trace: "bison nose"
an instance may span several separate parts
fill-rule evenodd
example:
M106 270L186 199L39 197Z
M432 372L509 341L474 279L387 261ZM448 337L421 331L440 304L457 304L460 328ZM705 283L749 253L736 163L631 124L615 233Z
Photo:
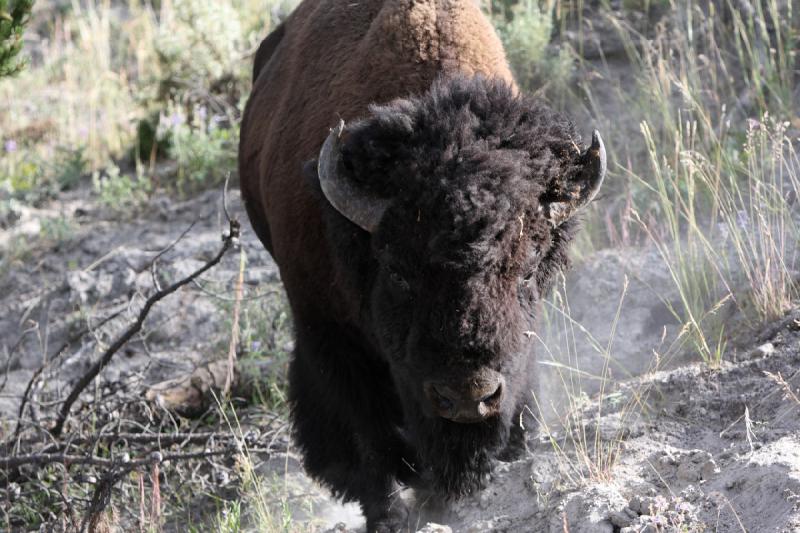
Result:
M464 423L472 423L481 421L497 413L499 409L503 395L505 381L502 375L494 371L484 371L467 379L455 382L451 381L429 381L424 384L424 391L432 411L436 415L455 422Z

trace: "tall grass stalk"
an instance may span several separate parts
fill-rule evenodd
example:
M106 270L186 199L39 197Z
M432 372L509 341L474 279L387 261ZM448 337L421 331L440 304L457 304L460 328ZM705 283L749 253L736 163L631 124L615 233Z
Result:
M616 389L617 382L611 367L621 368L614 356L614 341L628 289L628 278L624 279L615 313L611 322L608 340L603 344L572 317L563 276L562 285L547 304L546 320L550 322L549 328L558 328L564 341L562 354L553 353L553 347L534 332L530 333L548 357L540 363L551 369L565 399L564 405L544 405L534 393L532 414L556 454L564 474L569 482L575 484L612 481L628 425L645 408L643 398L649 392L644 388L634 389L627 398L622 398ZM596 356L603 361L598 374L581 369L581 361L587 361L586 354L578 354L577 335L585 336ZM601 429L607 422L604 417L614 415L618 425L611 435ZM589 403L587 391L598 390L596 401Z
M634 68L636 84L616 87L616 98L640 120L640 136L621 143L613 131L611 144L621 147L615 168L633 190L629 222L656 247L675 284L679 298L677 302L665 301L684 325L683 333L706 362L718 364L725 343L721 331L723 306L732 303L752 323L780 317L798 297L798 182L800 171L796 150L789 136L789 124L779 117L794 117L798 33L793 8L773 0L752 1L752 12L745 14L730 1L724 4L671 1L673 26L663 25L648 39L624 21L608 15ZM587 90L593 111L602 116L600 102Z

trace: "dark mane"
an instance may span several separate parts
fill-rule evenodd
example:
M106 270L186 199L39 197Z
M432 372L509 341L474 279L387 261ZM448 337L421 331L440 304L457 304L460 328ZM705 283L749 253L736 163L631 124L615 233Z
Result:
M566 248L577 229L576 220L569 220L555 231L539 210L540 199L578 171L577 159L584 147L573 123L564 115L554 111L540 100L517 94L505 81L480 76L437 79L431 90L418 96L396 100L386 105L370 107L371 116L350 127L343 149L342 164L353 180L378 196L392 198L392 204L385 218L385 240L406 240L414 234L424 246L410 261L439 262L455 269L488 267L529 252L530 247L547 250L546 274L538 277L543 291L551 275L567 264ZM527 238L520 248L519 231Z

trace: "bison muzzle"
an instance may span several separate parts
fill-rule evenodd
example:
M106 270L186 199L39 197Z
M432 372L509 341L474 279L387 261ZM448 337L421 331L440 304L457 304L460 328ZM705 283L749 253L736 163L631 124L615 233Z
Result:
M494 458L512 458L525 444L521 421L531 413L537 375L531 337L539 304L556 273L568 265L567 249L579 226L575 215L596 196L606 171L606 152L596 131L587 148L569 119L517 89L494 31L473 0L371 0L355 3L332 0L306 1L260 45L255 61L253 89L243 117L239 160L242 195L254 230L277 262L289 298L297 339L289 371L289 390L294 433L308 472L343 498L361 503L369 532L406 530L406 510L397 496L399 486L427 487L446 497L458 497L479 488Z

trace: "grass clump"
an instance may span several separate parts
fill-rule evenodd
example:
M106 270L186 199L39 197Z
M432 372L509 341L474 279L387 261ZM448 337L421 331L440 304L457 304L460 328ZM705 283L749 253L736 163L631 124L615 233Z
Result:
M143 205L149 196L152 189L152 185L149 179L139 172L134 177L124 173L115 165L111 165L102 172L94 172L92 178L93 189L101 205L106 207L116 212L128 212Z
M670 1L670 10L644 34L627 20L625 10L601 13L596 17L615 30L630 68L621 78L619 67L603 58L596 63L580 62L578 78L595 81L581 84L589 113L604 135L611 160L604 213L592 209L587 227L605 227L607 231L586 233L594 239L589 248L643 242L655 248L673 280L679 301L665 301L679 322L686 325L681 334L705 361L716 366L723 356L726 336L722 326L733 310L753 325L779 317L797 298L797 245L800 238L795 203L799 170L790 120L796 115L797 47L800 38L792 5L772 0L752 2L752 13L742 13L732 2L701 4L691 1Z
M532 397L536 412L531 412L554 451L559 462L561 471L569 483L577 485L593 482L612 482L619 457L621 456L630 425L641 414L640 409L646 390L635 390L626 396L617 389L619 374L629 377L621 361L616 361L614 344L629 285L627 276L623 281L615 313L609 325L608 339L604 343L573 318L566 287L566 280L562 275L559 285L543 307L543 330L550 332L556 342L546 342L537 333L531 333L541 354L540 361L548 380L555 384L556 389L545 401L536 394ZM592 353L589 357L584 353L579 353L579 338L585 338Z

